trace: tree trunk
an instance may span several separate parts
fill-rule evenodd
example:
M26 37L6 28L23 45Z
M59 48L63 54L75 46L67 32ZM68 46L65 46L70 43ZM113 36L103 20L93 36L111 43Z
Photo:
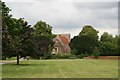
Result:
M17 52L17 65L19 65L19 54Z

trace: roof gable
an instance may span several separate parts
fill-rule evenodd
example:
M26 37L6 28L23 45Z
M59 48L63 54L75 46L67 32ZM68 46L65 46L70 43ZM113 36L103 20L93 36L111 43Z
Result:
M59 34L61 35L57 35L53 40L55 43L55 45L58 45L58 43L59 41L62 46L63 46L67 45L65 46L69 45L70 41L70 39L69 34ZM57 43L57 44L56 44L56 43Z
M67 38L63 35L59 35L59 39L60 38L62 43L66 45L70 43L69 42Z

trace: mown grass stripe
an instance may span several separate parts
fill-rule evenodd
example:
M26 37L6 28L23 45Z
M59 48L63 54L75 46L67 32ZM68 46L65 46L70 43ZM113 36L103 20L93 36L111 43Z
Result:
M118 76L118 64L117 60L105 60L89 59L66 59L68 60L63 59L61 60L30 60L22 61L21 60L20 65L16 65L16 63L4 64L3 67L2 72L3 70L3 75L2 73L3 78L117 78Z

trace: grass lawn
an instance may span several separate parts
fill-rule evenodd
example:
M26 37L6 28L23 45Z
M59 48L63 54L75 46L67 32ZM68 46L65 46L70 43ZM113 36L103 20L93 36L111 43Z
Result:
M29 60L21 61L20 64L22 65L16 65L16 63L8 64L4 64L2 68L3 68L2 71L3 74L2 75L3 78L118 78L118 60L109 60L93 59L61 59L59 60Z
M5 60L0 60L0 62L8 62L13 61L17 59L16 57L11 57L13 58L8 58Z

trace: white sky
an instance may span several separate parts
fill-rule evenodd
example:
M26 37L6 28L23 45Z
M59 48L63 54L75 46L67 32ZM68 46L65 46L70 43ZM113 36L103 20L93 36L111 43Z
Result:
M81 30L83 26L87 25L91 25L92 26L97 30L99 31L99 37L103 32L107 32L114 35L118 34L118 0L2 0L6 2L6 5L12 9L11 14L14 16L12 17L21 18L19 17L25 18L26 22L27 20L29 24L34 25L37 21L41 20L44 21L49 24L53 27L53 31L52 32L56 34L61 33L70 33L71 35L71 37L78 35L78 34Z

